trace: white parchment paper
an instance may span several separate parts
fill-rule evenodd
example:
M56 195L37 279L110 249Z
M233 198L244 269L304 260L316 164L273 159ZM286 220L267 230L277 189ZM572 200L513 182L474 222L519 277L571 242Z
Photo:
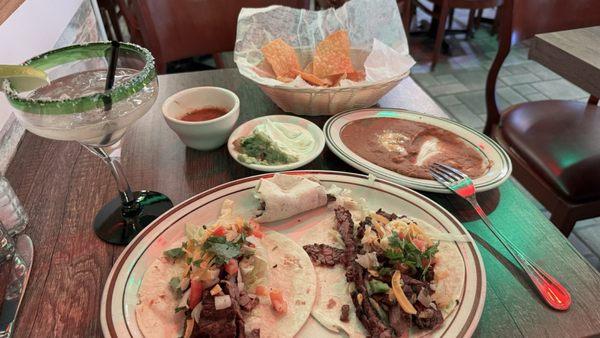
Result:
M407 41L397 5L395 0L351 0L340 8L320 11L311 11L280 6L272 6L264 8L243 8L238 18L234 59L241 74L261 84L272 86L312 87L299 77L287 84L272 78L258 75L254 68L264 59L260 48L274 39L281 38L299 52L302 67L308 63L317 44L330 34L342 29L347 30L349 34L351 49L365 51L366 58L352 56L355 68L366 70L366 80L358 83L346 79L341 82L339 87L345 87L385 81L405 73L416 63L409 54Z

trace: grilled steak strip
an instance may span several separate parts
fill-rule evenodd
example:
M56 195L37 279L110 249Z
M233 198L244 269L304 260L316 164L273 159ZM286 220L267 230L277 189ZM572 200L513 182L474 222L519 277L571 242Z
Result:
M350 307L348 304L344 304L343 306L342 304L341 311L340 320L343 322L349 322Z
M240 299L240 294L239 289L237 285L237 275L233 275L227 280L221 281L225 285L225 289L229 295L231 299L231 307L235 315L235 322L237 329L237 337L245 337L245 323L241 313L241 308L239 303Z
M236 316L233 306L220 310L216 310L215 307L214 297L210 294L210 290L204 290L202 300L202 309L199 322L195 325L192 333L192 337L197 338L224 338L235 337L237 333L237 327L235 322ZM226 287L222 284L221 282L221 287Z
M260 329L254 329L248 334L247 338L260 338Z
M355 263L354 276L356 278L355 283L357 289L352 294L353 302L357 310L356 312L359 319L363 324L371 337L388 338L393 337L391 329L387 327L377 314L368 300L369 296L365 286L364 271L361 266ZM362 301L357 300L361 295Z
M356 289L352 294L352 299L356 309L356 313L358 317L372 337L387 338L392 338L392 330L386 326L378 316L368 300L368 294L365 285L364 270L359 264L355 262L357 249L360 245L360 241L356 241L354 234L354 225L351 213L346 209L342 207L335 208L336 229L340 234L345 246L346 277L348 282L355 282ZM359 294L363 300L359 302Z
M241 307L242 310L249 312L253 310L259 303L259 298L254 295L250 295L245 291L241 291L240 294L239 303Z
M328 245L322 244L303 245L303 248L307 253L314 265L333 266L337 264L345 264L345 250L336 248Z
M400 218L394 213L391 213L391 214L384 211L380 208L380 209L376 211L376 214L380 215L384 217L390 221ZM404 217L403 215L402 217Z
M348 210L342 207L338 207L335 209L336 229L340 234L345 247L344 259L346 271L346 278L348 282L353 282L353 277L352 279L356 256L356 247L354 237L354 225L351 214Z

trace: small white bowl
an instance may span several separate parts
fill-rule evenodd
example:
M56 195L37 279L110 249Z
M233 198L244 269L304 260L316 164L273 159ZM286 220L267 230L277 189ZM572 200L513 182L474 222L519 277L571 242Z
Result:
M225 143L235 124L239 116L239 109L240 105L239 98L231 91L223 88L215 87L196 87L181 91L171 96L165 100L162 106L163 115L168 125L179 137L186 146L199 150L212 150L221 146ZM179 118L194 110L204 108L222 108L229 111L224 115L211 120L194 122L188 121L183 121Z
M229 138L227 146L230 154L238 163L248 168L264 172L275 172L291 170L304 166L320 155L324 148L325 144L325 138L321 129L316 125L310 121L296 116L286 115L268 115L251 120L246 122L235 129ZM233 144L238 138L250 135L253 131L255 127L265 122L266 118L274 122L288 123L301 126L307 130L312 136L315 142L313 149L310 153L299 159L299 161L282 165L269 165L251 164L243 162L238 159L239 152L236 151Z

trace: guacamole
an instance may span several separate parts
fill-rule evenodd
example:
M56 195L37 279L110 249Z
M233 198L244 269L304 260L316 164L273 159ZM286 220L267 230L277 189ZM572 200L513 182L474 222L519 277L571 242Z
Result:
M256 131L249 136L236 140L236 147L239 153L238 158L242 162L251 164L272 165L279 165L286 164L298 161L298 156L286 153L266 134L260 131Z

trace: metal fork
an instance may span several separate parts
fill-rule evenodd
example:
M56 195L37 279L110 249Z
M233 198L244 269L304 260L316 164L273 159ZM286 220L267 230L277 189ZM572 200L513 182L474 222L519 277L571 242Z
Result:
M429 167L430 174L439 182L455 193L469 202L490 230L499 240L520 265L533 283L538 292L548 305L557 310L567 310L571 304L571 297L568 291L552 276L538 266L495 228L486 214L479 205L476 198L476 191L471 179L467 175L456 169L444 164L435 163Z

